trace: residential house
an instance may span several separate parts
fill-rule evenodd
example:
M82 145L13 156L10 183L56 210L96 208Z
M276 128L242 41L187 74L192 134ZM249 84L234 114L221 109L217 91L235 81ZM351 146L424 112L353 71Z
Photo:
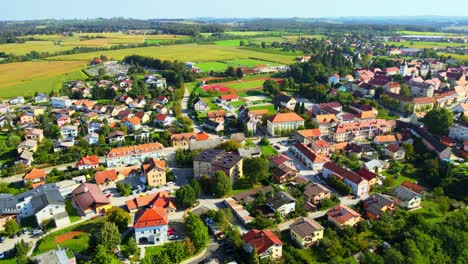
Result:
M155 123L160 125L164 127L170 126L175 119L172 117L168 115L162 114L158 114L154 120Z
M134 116L130 118L124 118L122 121L124 122L121 124L125 126L131 131L139 130L141 127L141 119L136 116Z
M320 138L321 134L321 133L320 129L316 128L317 129L309 129L301 130L297 130L294 135L295 140L299 142L307 145Z
M159 143L150 143L148 144L143 144L125 147L114 148L110 150L106 156L106 161L107 167L129 166L141 163L147 158L159 158L164 156L164 146Z
M12 105L20 105L24 104L25 100L24 101L24 97L19 96L14 98L9 100L9 103Z
M16 148L16 149L19 155L20 154L26 151L33 152L35 152L37 149L37 141L29 139L25 139L27 140L21 142Z
M345 227L346 226L354 227L355 225L363 220L360 214L354 210L345 205L337 205L331 209L326 213L328 221L332 223L336 226L341 229Z
M392 159L399 160L403 160L405 157L405 152L403 148L402 148L397 144L390 144L383 150L385 155L392 158Z
M34 128L27 128L25 131L25 139L34 140L41 142L44 137L43 132L43 130Z
M395 135L391 134L387 134L389 135L379 135L375 136L374 140L373 140L375 144L381 145L396 144L398 141Z
M59 128L67 124L70 124L71 123L71 119L70 116L66 115L58 115L56 120L57 124L57 125Z
M262 150L261 146L255 146L253 147L243 147L238 149L237 151L239 155L243 158L256 157L260 157L262 154Z
M421 195L401 185L397 187L392 191L392 194L394 198L394 202L401 207L408 210L414 209L420 207L421 199Z
M15 163L22 163L26 165L27 166L31 166L33 161L34 161L33 154L33 153L29 151L25 151L21 153L21 154Z
M433 97L435 89L434 85L427 83L423 82L419 82L413 79L409 81L408 80L407 84L411 92L412 96L417 97Z
M51 103L54 108L61 108L61 109L65 108L69 108L72 104L72 100L71 100L67 97L52 97L51 99Z
M87 183L83 183L75 189L72 193L72 203L78 210L81 215L88 215L96 213L97 214L104 212L110 208L110 202L101 190L97 184Z
M283 94L278 94L273 100L276 106L282 108L286 108L292 111L294 110L297 103L297 100L293 97Z
M333 146L327 141L320 139L319 140L313 141L311 144L311 149L315 151L320 155L328 156L332 151L333 153Z
M215 121L209 120L203 124L203 127L210 131L217 132L217 133L223 131L225 129L224 124L224 123L217 122Z
M325 228L322 226L312 218L308 217L301 217L290 225L290 235L293 241L295 241L300 247L305 248L310 247L318 241L323 238L323 234Z
M449 130L449 137L460 141L467 141L468 139L468 124L463 123L459 123L455 122L456 123L453 123Z
M238 101L239 99L238 95L236 94L225 94L227 95L223 95L219 96L219 98L220 102L224 103Z
M395 209L395 202L386 196L381 194L374 194L363 201L363 208L365 212L366 217L367 217L373 220L377 220L381 218L381 217L385 212L392 211Z
M455 105L457 103L458 95L456 91L454 90L452 90L447 92L441 93L437 93L439 94L434 95L435 103L438 108L448 108Z
M300 143L295 143L292 148L292 152L297 158L300 161L308 168L317 172L319 172L323 169L323 165L324 165L326 161L325 158L319 155L311 149L304 144Z
M143 111L136 112L134 116L140 119L140 123L143 124L144 124L150 121L150 115L147 113Z
M207 113L207 116L208 120L219 123L224 123L226 115L226 111L224 110L219 110L215 111L211 111Z
M78 168L78 170L91 169L97 169L99 166L99 160L98 156L94 155L92 156L87 156L83 157L75 163Z
M371 172L376 173L377 173L381 172L389 167L389 163L385 161L376 159L374 159L367 162L365 162L363 167Z
M291 113L278 113L273 116L270 117L267 121L267 130L270 135L274 136L283 132L284 131L293 131L304 127L304 119L295 113L293 112L289 112Z
M426 189L420 185L416 183L414 183L407 181L405 181L400 185L408 189L421 195L423 195L426 191Z
M64 138L74 138L78 136L78 126L70 125L66 125L61 127L60 128L60 133L63 139Z
M387 67L389 68L385 68L384 71L387 76L391 76L394 75L399 74L400 69L396 67Z
M199 112L206 112L204 111L208 110L208 106L203 100L198 97L195 100L194 98L193 105L194 109Z
M331 128L336 126L338 124L338 120L335 114L321 114L319 115L315 115L317 116L313 119L314 121L314 123L316 123L321 133L321 135L328 135Z
M148 75L150 76L145 76L145 83L154 88L155 87L161 89L165 89L167 86L166 78L163 78L152 75Z
M62 227L70 223L69 217L67 212L65 203L63 198L59 190L52 190L45 192L41 193L33 197L31 201L34 214L38 226L42 225L45 221L52 220L57 227Z
M316 205L322 201L331 198L332 192L327 188L320 184L316 183L312 184L307 184L304 189L303 196L304 194L305 202L309 202L313 204L314 205Z
M39 169L33 168L33 169L24 175L22 179L23 179L23 182L26 186L27 182L32 182L34 188L34 185L38 186L43 184L45 183L46 175L45 171L41 169Z
M238 179L243 176L243 161L241 156L236 154L227 152L223 150L217 149L209 149L204 151L194 158L194 174L195 178L200 178L206 176L211 177L219 170L224 171L229 178L233 181Z
M34 98L35 103L46 103L48 100L48 96L44 93L41 93L37 94Z
M282 256L282 247L283 243L281 241L272 231L266 230L261 230L253 229L243 235L243 240L245 244L244 249L246 252L252 254L253 250L255 249L260 259L267 258L271 258L278 261Z
M125 137L125 133L122 131L113 131L108 134L108 140L109 144L120 144L124 142Z
M374 120L360 121L346 123L342 123L337 125L332 129L330 131L329 137L335 142L350 142L360 141L366 139L373 139L375 136L391 132L394 126L394 122L381 119Z
M241 124L246 124L248 130L253 132L255 134L257 130L257 124L261 123L262 121L262 117L269 114L268 110L266 109L252 110L248 108L245 106L241 106L238 111L238 122L243 123Z
M33 113L27 112L28 113L23 113L19 115L19 123L22 124L32 124L36 122L35 115Z
M367 195L369 191L369 182L365 179L357 174L351 171L341 167L332 162L328 162L323 166L322 177L327 178L333 176L342 181L347 185L352 188L352 192L357 196L361 197Z
M299 172L295 167L284 164L282 164L272 170L271 174L273 178L276 182L280 184L284 184L292 181L296 179L299 174Z
M99 134L95 133L91 133L82 138L88 142L88 144L93 145L97 145L99 142Z
M275 212L279 212L283 217L295 211L296 203L296 199L286 192L281 191L274 194L266 199L266 204L269 208Z
M168 96L159 95L161 96L157 96L155 100L158 103L162 105L165 105L169 103L170 101L170 97Z
M360 168L356 173L357 174L369 182L369 188L374 185L376 184L377 179L377 175L374 173L364 168Z
M107 183L116 181L118 178L118 174L116 170L115 169L111 169L109 170L108 170L96 172L95 176L95 180L96 184L102 185Z
M144 176L145 176L147 185L153 187L158 187L166 184L166 161L164 160L160 160L155 158L151 158L142 164L142 169Z
M290 167L295 167L295 165L292 159L286 155L282 154L278 154L269 158L270 164L270 166L274 168L278 167L282 165L286 165Z
M154 207L165 208L169 214L176 212L176 207L175 202L173 196L172 199L167 191L162 191L154 193L148 194L143 196L139 196L127 201L126 202L126 207L129 212L134 212L140 208L149 207Z
M37 264L76 264L77 262L74 253L69 249L60 249L60 248L57 250L53 249L40 254L35 256L34 259L34 263Z
M153 244L157 245L164 244L168 239L167 235L168 233L168 214L166 208L156 207L152 207L150 208L143 208L138 211L135 215L133 227L135 231L135 240L140 244Z

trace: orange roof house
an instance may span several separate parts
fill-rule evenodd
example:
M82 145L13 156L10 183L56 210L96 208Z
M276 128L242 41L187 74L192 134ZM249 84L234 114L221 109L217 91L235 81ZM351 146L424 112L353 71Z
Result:
M293 122L297 122L304 121L304 119L297 114L293 112L289 112L291 113L279 113L271 117L270 117L269 121L272 123L276 123Z
M99 165L99 160L98 156L94 155L92 156L86 156L77 161L76 166L77 166L79 170L86 169L97 168Z
M271 256L274 259L280 258L282 255L282 247L283 243L272 231L268 230L261 230L253 229L243 235L243 241L247 244L247 249L250 254L253 250L255 248L260 258L267 257ZM269 250L274 247L277 250Z
M95 174L95 180L97 184L103 184L107 182L111 182L115 181L118 177L118 174L116 170L114 169L110 169L112 170L109 170L98 172Z
M167 225L168 223L167 210L164 208L155 207L157 208L145 208L141 209L136 213L133 227L137 230L139 229L155 227ZM137 233L138 231L134 232Z
M153 207L159 207L167 209L169 213L175 212L176 208L174 200L169 195L168 191L161 191L161 192L150 194L143 196L137 197L133 199L126 201L127 209L131 212L137 209L151 205Z
M347 206L343 205L338 205L328 211L327 213L328 221L336 225L337 227L342 228L345 226L354 226L359 222L363 220L360 214L355 211Z
M44 170L40 169L33 168L30 172L26 173L23 177L23 181L25 184L29 181L33 183L32 187L33 189L36 188L41 185L45 184L46 174Z

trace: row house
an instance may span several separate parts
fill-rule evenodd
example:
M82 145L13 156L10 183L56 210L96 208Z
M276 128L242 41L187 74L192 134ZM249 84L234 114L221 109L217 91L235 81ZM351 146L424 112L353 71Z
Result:
M164 148L162 144L158 143L151 143L147 144L143 144L125 147L115 148L111 149L106 156L106 163L108 167L114 167L132 165L138 164L143 162L147 158L160 157L164 156Z
M331 175L336 177L341 180L347 185L351 187L354 194L359 197L368 195L369 189L369 182L365 179L357 174L351 171L341 167L332 162L327 162L323 167L322 175L325 179L331 176Z
M322 170L323 169L323 165L326 163L326 159L316 153L311 149L305 145L301 143L297 143L292 146L292 151L297 158L308 168L318 172Z
M392 121L389 121L381 119L375 119L377 120L372 120L357 122L351 122L347 123L339 124L330 131L329 137L335 142L342 142L359 141L367 139L373 139L375 136L391 132L394 126Z
M175 134L171 135L171 139L172 145L175 148L179 148L188 149L190 146L190 142L195 142L207 140L209 139L209 135L203 132L198 132L200 133L189 133Z

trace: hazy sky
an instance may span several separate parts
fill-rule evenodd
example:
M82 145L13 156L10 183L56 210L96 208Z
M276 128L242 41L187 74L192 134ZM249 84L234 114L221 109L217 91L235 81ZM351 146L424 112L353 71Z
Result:
M467 16L466 0L454 0L443 2L432 0L386 0L382 1L368 0L260 0L144 0L15 0L3 0L1 4L0 20L17 20L54 18L58 19L65 18L72 18L121 17L146 19L151 18L180 18L203 17L236 17L240 18L251 17L323 17L330 16L334 17L343 16L415 16L428 15L451 16Z

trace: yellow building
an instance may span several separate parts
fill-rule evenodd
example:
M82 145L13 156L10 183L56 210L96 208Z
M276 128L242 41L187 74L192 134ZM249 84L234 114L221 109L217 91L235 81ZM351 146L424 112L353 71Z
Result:
M147 182L148 186L152 186L156 187L158 186L165 185L166 183L166 161L153 158L151 158L146 162L142 164L142 169Z
M297 244L303 248L309 247L314 244L319 240L323 238L324 227L311 218L309 217L301 217L292 224L290 226L290 236Z

